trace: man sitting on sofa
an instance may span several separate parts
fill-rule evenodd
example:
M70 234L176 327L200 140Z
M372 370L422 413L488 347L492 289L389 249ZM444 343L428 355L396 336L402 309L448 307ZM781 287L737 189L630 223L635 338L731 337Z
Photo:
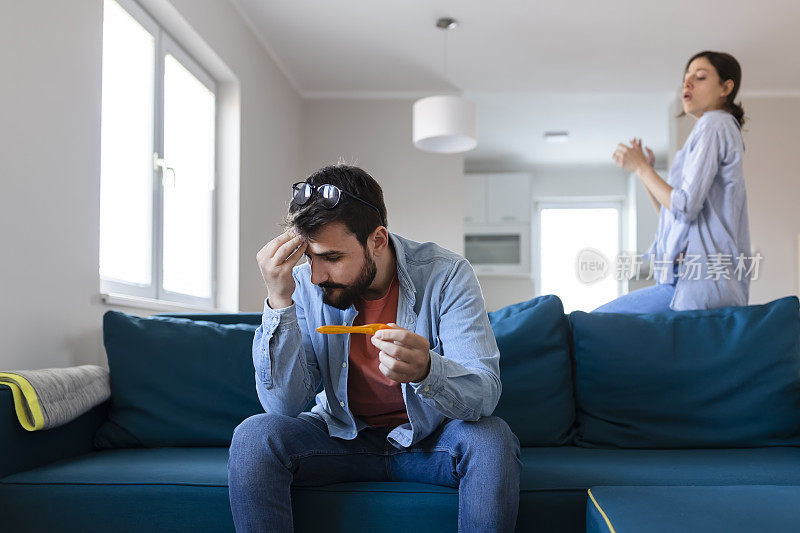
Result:
M465 258L430 242L418 243L388 232L382 187L361 168L339 165L322 168L304 181L293 185L286 232L267 243L256 256L268 292L261 325L255 331L253 350L257 393L266 412L247 418L234 429L228 466L231 511L237 531L291 531L293 527L290 487L353 481L413 481L459 488L459 531L514 531L519 497L520 443L504 421L491 415L500 397L499 354L475 273ZM393 327L372 334L325 334L316 331L320 325L354 326L384 322ZM304 412L321 381L324 386L310 412ZM295 267L305 254L310 261Z

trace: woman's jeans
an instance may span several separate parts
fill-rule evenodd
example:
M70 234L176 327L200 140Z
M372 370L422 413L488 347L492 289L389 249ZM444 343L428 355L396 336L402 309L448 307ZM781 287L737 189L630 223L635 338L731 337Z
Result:
M519 441L502 419L491 416L472 421L446 419L433 433L411 448L398 449L387 440L388 430L384 428L365 428L352 441L330 437L324 421L304 412L296 418L278 414L264 413L249 417L235 428L229 453L228 470L230 504L237 532L293 532L293 524L290 494L292 486L308 486L357 481L411 481L459 488L458 530L466 532L513 531L517 519L521 467ZM412 507L408 512L412 521L414 512Z
M671 311L670 305L678 278L676 277L671 284L667 283L659 284L630 292L593 310L592 312L623 313L655 313ZM678 268L677 266L674 269L677 275Z

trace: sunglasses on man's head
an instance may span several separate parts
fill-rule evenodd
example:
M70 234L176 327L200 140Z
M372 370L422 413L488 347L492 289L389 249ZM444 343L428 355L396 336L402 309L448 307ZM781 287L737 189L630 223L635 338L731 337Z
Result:
M370 207L377 212L382 224L383 224L383 218L378 208L372 204L334 185L329 184L325 184L314 186L306 182L297 182L292 185L292 201L298 205L305 205L316 191L319 203L329 209L335 207L339 202L343 194L348 196Z

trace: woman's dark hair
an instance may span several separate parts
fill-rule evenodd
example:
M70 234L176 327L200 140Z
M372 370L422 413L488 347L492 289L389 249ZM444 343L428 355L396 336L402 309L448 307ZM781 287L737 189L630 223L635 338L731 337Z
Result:
M323 167L304 180L314 187L314 193L307 203L300 205L290 202L288 215L284 225L294 229L303 237L312 238L325 226L331 223L340 222L350 231L365 248L370 234L380 226L388 227L387 215L381 186L368 173L358 167L340 164ZM316 187L323 184L333 185L375 206L380 212L380 216L373 208L343 193L335 207L329 208L319 204Z
M732 55L723 52L707 51L703 51L696 54L689 59L684 70L684 76L692 61L700 57L706 57L717 71L721 84L728 80L732 80L734 84L733 90L727 96L725 104L725 110L731 113L737 121L740 129L745 122L744 113L743 109L741 105L741 100L737 105L734 100L739 90L741 82L741 68L739 63ZM677 116L680 117L686 114L684 110Z

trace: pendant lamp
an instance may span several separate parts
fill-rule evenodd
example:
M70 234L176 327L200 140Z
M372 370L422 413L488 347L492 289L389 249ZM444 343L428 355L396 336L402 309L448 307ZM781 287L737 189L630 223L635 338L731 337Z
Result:
M437 95L419 99L413 105L413 142L416 147L424 151L449 154L465 152L474 148L477 144L477 115L475 103L460 96L450 95ZM437 21L436 26L445 32L457 26L457 21L451 18L442 18ZM444 61L445 65L445 78L447 78L447 38L445 33Z

